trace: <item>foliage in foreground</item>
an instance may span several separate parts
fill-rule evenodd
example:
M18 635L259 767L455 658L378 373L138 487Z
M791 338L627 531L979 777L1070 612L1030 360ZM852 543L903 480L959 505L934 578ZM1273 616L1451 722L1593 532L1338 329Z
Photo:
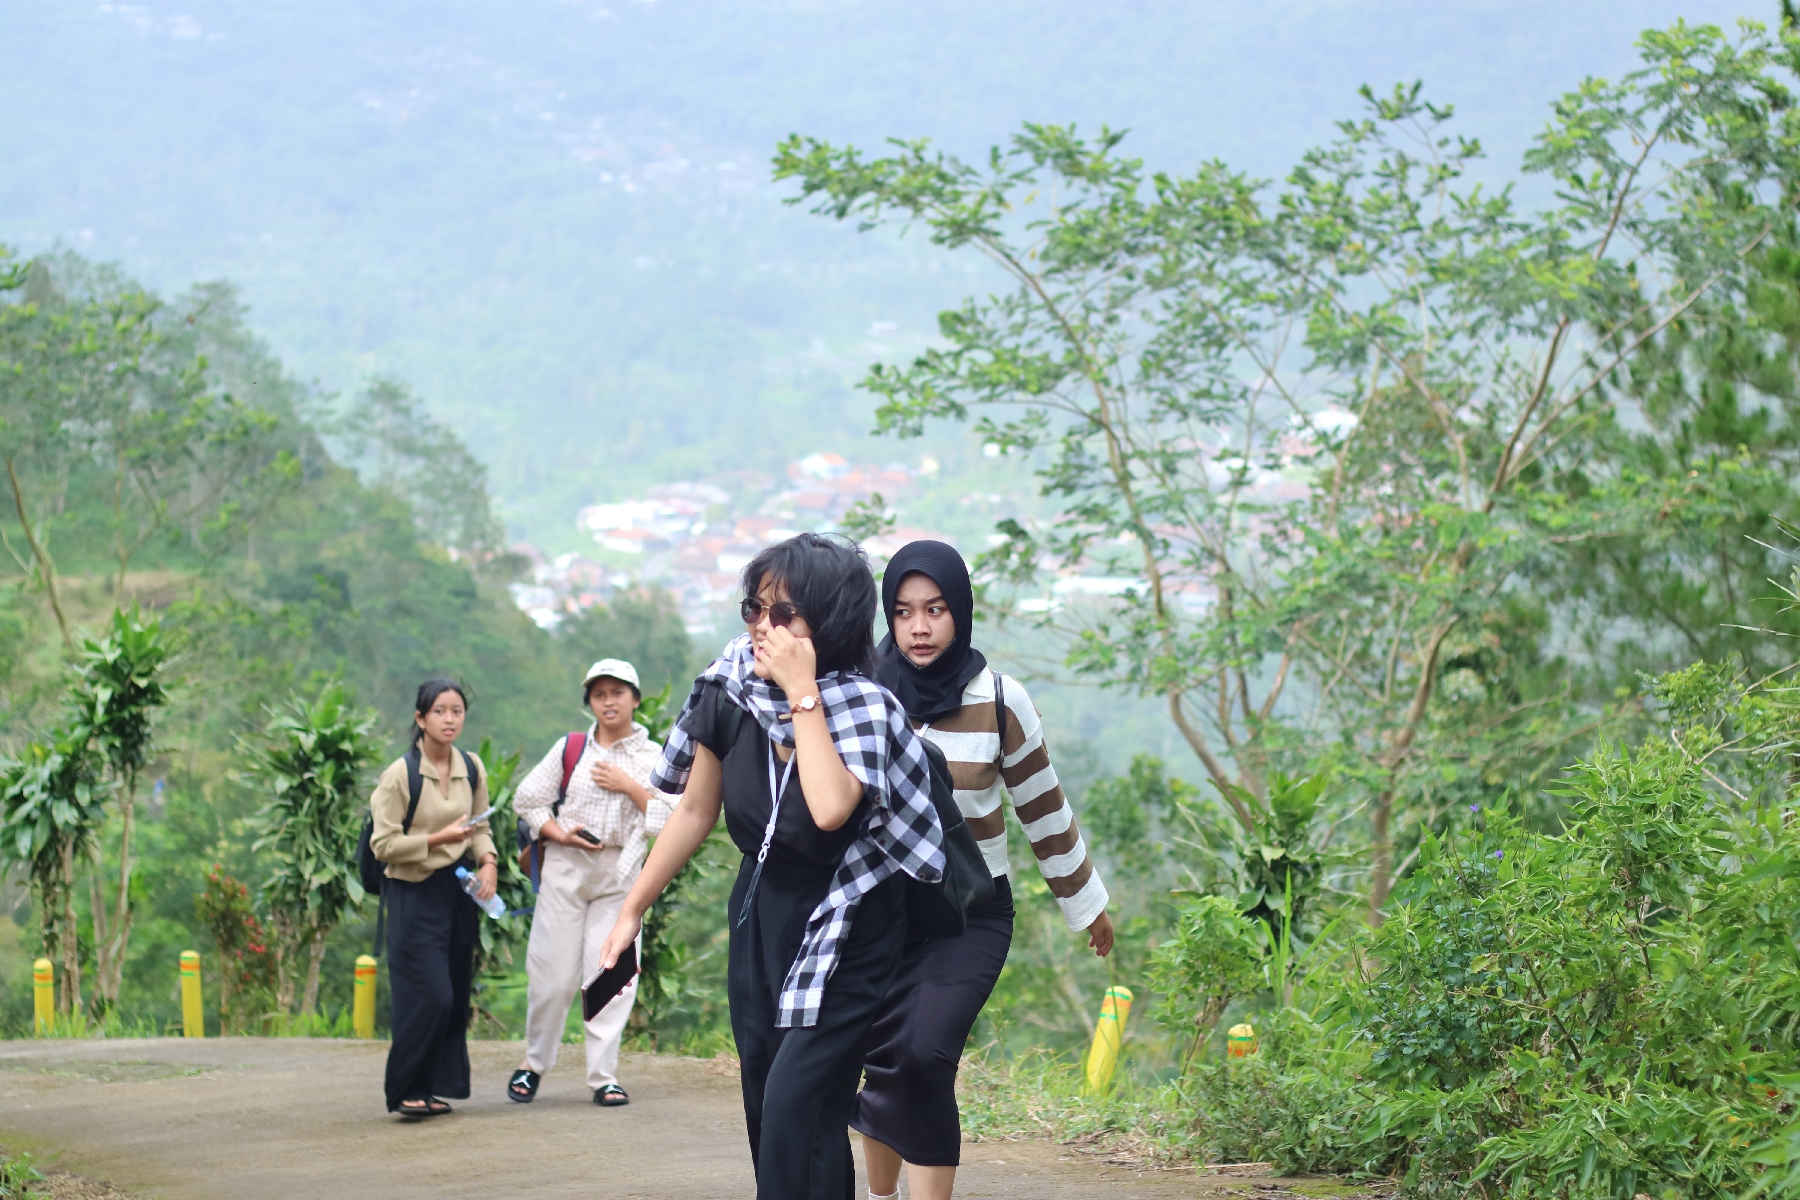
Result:
M970 1073L971 1131L987 1136L1029 1131L1120 1138L1150 1156L1273 1161L1282 1168L1398 1175L1416 1195L1555 1197L1717 1196L1758 1188L1800 1195L1800 1075L1800 823L1786 789L1796 705L1786 689L1740 688L1732 672L1699 667L1660 680L1656 692L1673 727L1633 750L1607 749L1569 771L1559 791L1569 808L1561 831L1536 834L1504 806L1465 812L1443 836L1430 835L1385 924L1344 944L1341 973L1306 980L1296 1007L1258 1017L1263 1051L1251 1061L1201 1060L1170 1082L1128 1084L1109 1096L1082 1097L1071 1065L982 1062ZM1177 935L1158 954L1170 1011L1206 1023L1247 977L1233 952L1208 957ZM1213 896L1189 906L1181 923L1229 949L1246 938Z
M48 1190L40 1187L45 1177L34 1168L31 1154L13 1156L0 1153L0 1200L25 1200L29 1197L45 1194Z

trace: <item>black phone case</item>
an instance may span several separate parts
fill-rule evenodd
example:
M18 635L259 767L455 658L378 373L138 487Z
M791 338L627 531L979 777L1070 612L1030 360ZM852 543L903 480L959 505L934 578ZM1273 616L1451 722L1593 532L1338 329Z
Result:
M582 986L584 1021L593 1019L614 998L619 995L638 973L637 948L633 944L628 946L612 968L598 972Z

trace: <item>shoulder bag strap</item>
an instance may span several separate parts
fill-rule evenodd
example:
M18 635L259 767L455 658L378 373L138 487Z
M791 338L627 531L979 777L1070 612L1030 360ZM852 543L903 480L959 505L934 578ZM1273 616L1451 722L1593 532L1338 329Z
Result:
M997 775L1002 766L1005 753L1004 745L1007 711L1004 698L1003 676L997 670L991 672L995 690L996 723L998 740L995 763Z
M481 772L473 756L459 747L458 751L463 758L471 792L471 805L474 805L474 792L481 782ZM473 806L470 813L473 815Z

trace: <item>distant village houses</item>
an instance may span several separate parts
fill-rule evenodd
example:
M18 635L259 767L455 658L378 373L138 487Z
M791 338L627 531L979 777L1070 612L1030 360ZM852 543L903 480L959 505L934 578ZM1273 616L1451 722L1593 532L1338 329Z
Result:
M513 547L531 564L530 579L511 585L515 604L543 628L552 629L566 616L609 601L621 589L643 585L665 588L677 601L690 634L706 636L727 630L734 619L740 571L760 549L801 530L834 530L853 507L878 495L890 502L907 493L918 474L934 474L937 464L927 456L918 471L901 463L854 465L837 453L812 454L789 464L781 481L739 472L717 481L683 481L653 486L637 498L581 508L575 523L596 544L594 555L573 552L550 557L528 543ZM910 539L943 536L927 530L903 528L864 543L873 556L885 558Z

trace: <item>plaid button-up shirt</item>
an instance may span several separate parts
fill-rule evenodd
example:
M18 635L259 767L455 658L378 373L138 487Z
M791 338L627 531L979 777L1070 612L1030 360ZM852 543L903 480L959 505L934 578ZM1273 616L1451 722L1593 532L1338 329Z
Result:
M663 753L661 745L650 739L644 726L634 723L631 732L609 747L601 748L590 726L586 745L571 777L565 801L557 817L559 825L580 824L607 846L623 848L619 863L621 879L634 879L645 857L648 837L659 833L680 798L652 789L646 812L640 812L627 794L595 785L592 778L593 766L606 762L621 768L633 779L646 786ZM561 785L565 737L558 739L515 790L514 807L535 837L551 814Z

